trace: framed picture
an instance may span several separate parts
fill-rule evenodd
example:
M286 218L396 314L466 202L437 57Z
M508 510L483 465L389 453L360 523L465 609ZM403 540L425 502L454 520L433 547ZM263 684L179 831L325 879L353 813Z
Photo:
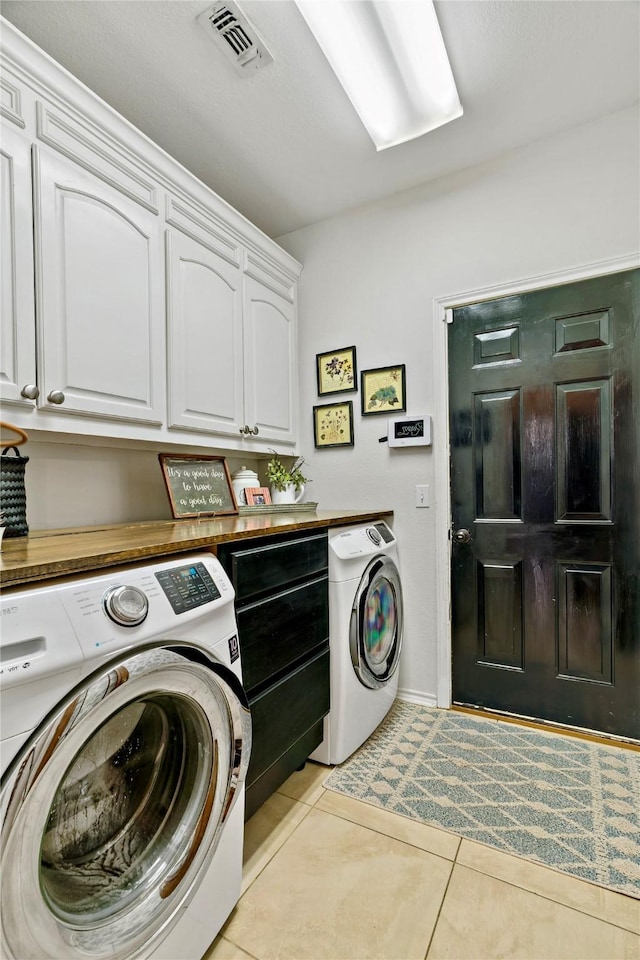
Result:
M174 518L237 514L238 510L228 468L224 457L210 457L198 455L177 455L160 453L159 459Z
M335 393L357 391L356 346L351 346L316 355L317 378L318 396Z
M406 410L405 364L379 368L362 371L361 378L361 411L363 416L402 412Z
M247 505L267 505L271 504L271 498L269 488L265 487L260 487L256 488L245 488L245 493L247 501Z
M351 400L339 403L313 406L314 430L314 442L316 448L347 446L354 446L353 419L353 405Z

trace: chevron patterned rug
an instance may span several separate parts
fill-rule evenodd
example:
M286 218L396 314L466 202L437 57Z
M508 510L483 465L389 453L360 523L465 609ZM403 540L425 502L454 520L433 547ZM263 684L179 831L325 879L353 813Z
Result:
M543 731L496 720L396 701L392 710L370 739L327 777L325 787L561 871L640 899L640 752Z

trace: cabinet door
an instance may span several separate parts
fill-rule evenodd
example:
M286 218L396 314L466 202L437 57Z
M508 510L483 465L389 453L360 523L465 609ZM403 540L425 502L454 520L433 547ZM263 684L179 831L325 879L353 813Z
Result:
M0 293L0 339L1 357L0 380L3 401L17 402L32 408L34 403L20 393L25 387L36 385L36 363L31 183L30 145L27 139L3 123L0 150L0 265L1 272Z
M156 216L95 176L62 157L35 150L35 177L36 295L38 326L38 363L40 379L39 407L60 412L160 424L164 418L165 347L162 233Z
M243 424L242 296L240 268L202 244L176 231L167 231L169 400L169 426L237 436Z
M295 308L293 303L253 277L244 276L244 350L245 372L245 423L253 430L257 430L256 439L294 445L297 439L296 420L296 366Z

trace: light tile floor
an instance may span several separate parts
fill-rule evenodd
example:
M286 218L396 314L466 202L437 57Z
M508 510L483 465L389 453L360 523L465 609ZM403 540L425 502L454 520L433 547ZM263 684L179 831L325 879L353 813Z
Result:
M246 824L242 898L204 960L383 960L443 960L450 957L465 960L565 960L640 960L640 901L616 893L324 789L323 784L330 770L309 761L303 770L293 775Z

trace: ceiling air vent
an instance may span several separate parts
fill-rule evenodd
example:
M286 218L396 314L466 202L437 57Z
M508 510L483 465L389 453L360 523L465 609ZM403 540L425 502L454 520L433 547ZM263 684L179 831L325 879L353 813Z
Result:
M224 52L238 73L245 76L273 62L273 58L253 25L241 11L236 3L228 1L215 3L196 18L208 34Z

